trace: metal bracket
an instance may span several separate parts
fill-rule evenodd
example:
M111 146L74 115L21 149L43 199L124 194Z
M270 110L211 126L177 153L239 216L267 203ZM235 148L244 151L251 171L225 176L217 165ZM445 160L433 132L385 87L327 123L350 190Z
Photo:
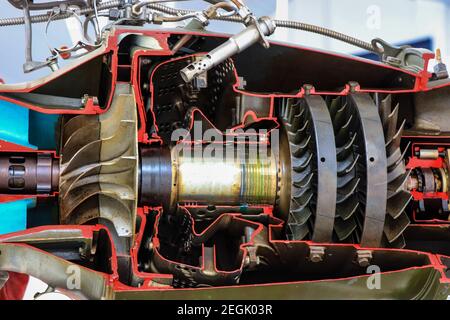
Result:
M256 252L257 248L253 246L248 246L247 249L248 254L245 259L245 265L248 271L249 270L255 270L258 266L260 264L260 260L259 256L257 256Z
M254 16L251 16L252 21L253 19L254 24L260 35L260 42L266 50L270 48L270 44L267 39L265 34L261 27L261 26L257 20Z
M22 4L24 14L25 32L26 37L25 56L26 61L23 65L23 69L24 73L28 73L48 66L54 71L58 69L56 57L51 57L46 59L46 61L42 62L37 61L33 61L32 54L32 26L30 12L29 4L27 0L23 0L23 6Z
M404 45L399 47L392 45L381 39L377 38L372 40L372 45L379 56L382 62L390 65L396 67L416 73L418 73L424 69L425 62L423 58L423 53L434 53L427 49L414 48L408 45Z

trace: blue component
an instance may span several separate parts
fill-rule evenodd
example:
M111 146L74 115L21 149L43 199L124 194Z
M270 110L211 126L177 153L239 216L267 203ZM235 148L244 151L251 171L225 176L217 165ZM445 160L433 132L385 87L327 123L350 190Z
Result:
M30 199L25 199L9 202L4 203L0 203L0 235L3 234L25 230L27 226L27 209L36 206L36 201L35 197Z
M37 146L41 150L52 150L56 149L56 137L55 133L58 125L59 115L55 114L46 114L34 111L35 110L29 110L29 142L33 145Z
M6 101L0 100L0 139L34 149L36 149L36 146L29 144L29 110L25 108Z

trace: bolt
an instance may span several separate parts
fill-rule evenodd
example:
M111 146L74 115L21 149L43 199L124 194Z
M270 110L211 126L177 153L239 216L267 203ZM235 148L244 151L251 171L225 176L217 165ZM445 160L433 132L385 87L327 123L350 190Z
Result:
M305 84L303 87L306 95L310 95L312 90L315 88L313 86L309 84Z
M370 262L368 258L365 257L363 258L358 259L358 263L361 267L365 267L369 266Z
M310 254L309 258L311 262L315 263L323 261L324 256L325 252L325 247L319 247L314 246L310 247Z
M153 251L154 247L153 242L152 241L148 241L147 245L147 249L150 251Z
M320 262L323 260L321 254L315 253L316 254L312 254L310 257L310 260L315 263Z
M372 252L368 250L359 250L357 253L357 263L358 263L360 267L367 267L370 265L372 257Z

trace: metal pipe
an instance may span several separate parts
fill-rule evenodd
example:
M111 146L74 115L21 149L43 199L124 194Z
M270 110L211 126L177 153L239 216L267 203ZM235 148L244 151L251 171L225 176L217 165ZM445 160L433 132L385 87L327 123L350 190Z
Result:
M27 0L23 0L23 11L24 15L25 33L26 38L25 51L25 57L26 63L31 63L33 59L32 58L32 26L29 8L28 7L28 2Z
M272 34L275 30L275 26L270 18L266 17L263 17L258 20L259 28L255 25L250 26L238 34L228 39L225 43L214 49L208 54L201 59L189 65L180 71L181 76L185 82L190 82L199 75L209 70L236 54L243 51L252 45L263 39L263 35L268 36Z
M190 40L192 39L193 35L189 34L186 34L176 43L172 49L172 52L176 53L177 52Z

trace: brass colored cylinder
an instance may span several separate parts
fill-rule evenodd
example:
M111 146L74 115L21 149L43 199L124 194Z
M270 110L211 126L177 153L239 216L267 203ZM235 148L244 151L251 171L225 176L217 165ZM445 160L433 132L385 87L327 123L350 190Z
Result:
M179 203L214 204L227 205L254 204L264 204L275 205L277 187L277 162L275 157L272 152L268 157L261 157L251 158L247 155L242 159L224 159L193 154L188 155L180 154L174 149L172 153L172 170L174 173L174 187L172 191L173 200Z

